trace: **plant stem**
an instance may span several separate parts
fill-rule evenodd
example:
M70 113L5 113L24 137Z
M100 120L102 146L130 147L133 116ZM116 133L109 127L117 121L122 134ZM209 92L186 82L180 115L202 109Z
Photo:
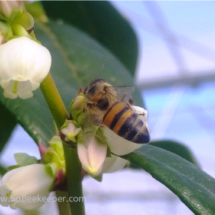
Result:
M71 194L70 197L78 197L78 202L72 202L74 201L69 202L72 215L84 215L85 213L84 204L83 200L82 185L81 180L82 182L81 173L81 164L79 160L77 152L77 148L71 148L65 144L64 145L64 149L65 157L67 158L66 163L66 170L69 170L69 172L67 172L67 186L68 192L69 190ZM74 176L75 174L75 178Z
M56 193L56 196L58 200L60 196L62 200L61 202L57 201L59 212L60 215L70 215L71 213L70 214L70 209L68 203L68 196L66 192L58 191L54 192Z
M77 197L82 200L83 200L82 186L81 171L81 164L79 160L77 152L77 148L70 148L67 144L63 144L65 159L66 165L67 189L69 198L70 197ZM52 115L59 130L64 123L68 115L64 104L56 86L50 74L48 74L48 75L41 84L40 88L48 105ZM74 201L69 201L70 209L72 215L85 215L84 202L82 201L72 202Z
M50 73L49 73L45 79L43 81L40 86L40 88L46 101L48 105L55 122L59 130L61 127L64 123L67 117L68 116L67 111L60 95L56 86Z

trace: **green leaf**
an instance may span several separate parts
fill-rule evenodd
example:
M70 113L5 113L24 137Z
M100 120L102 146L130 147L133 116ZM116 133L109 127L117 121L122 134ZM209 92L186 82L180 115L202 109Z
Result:
M87 33L95 39L101 44L109 50L125 65L133 76L135 71L137 61L138 53L138 45L136 36L133 29L129 23L114 7L110 2L106 1L42 1L42 3L48 16L54 19L60 19L68 23L69 23ZM98 72L101 67L96 71ZM106 64L104 63L104 64L106 68Z
M17 165L21 166L25 166L33 164L37 164L38 163L36 157L28 155L27 153L17 153L15 154L14 155L15 159L17 163Z
M176 155L172 153L157 147L148 145L141 147L141 149L127 155L123 156L123 158L128 159L132 163L139 166L145 170L152 175L155 179L159 181L167 187L179 197L195 214L200 215L209 215L214 214L215 208L215 179L210 176L195 165Z
M164 149L173 153L180 156L190 162L198 166L200 166L199 165L193 154L189 148L181 143L177 142L178 141L166 140L163 140L159 141L153 141L148 144L151 145Z
M9 139L12 132L16 125L17 124L16 119L12 114L11 112L7 110L1 102L0 103L0 136L0 153Z
M55 130L54 129L54 124L50 112L44 99L41 92L39 90L35 91L34 96L34 97L27 100L17 99L13 100L5 98L3 95L3 91L0 87L0 100L5 107L15 115L18 121L22 126L35 141L36 142L41 142L45 145L48 145L48 140L52 137Z
M1 165L0 166L0 175L3 176L7 171L7 169Z
M103 64L107 65L101 75L101 77L115 86L133 86L133 78L123 65L112 55L95 41L85 34L63 23L50 22L48 25L40 24L36 25L35 27L37 39L41 41L43 45L47 47L50 51L52 56L52 64L51 73L58 89L67 108L69 109L69 104L78 92L80 88L84 89L88 83L97 77L97 73ZM26 100L18 99L13 100L5 98L3 95L3 90L0 88L0 100L4 106L10 110L15 115L22 126L36 142L41 142L46 146L55 133L55 129L53 120L47 105L40 90L34 91L34 96L31 98ZM133 99L137 105L142 106L142 97L139 91L136 91L133 95Z

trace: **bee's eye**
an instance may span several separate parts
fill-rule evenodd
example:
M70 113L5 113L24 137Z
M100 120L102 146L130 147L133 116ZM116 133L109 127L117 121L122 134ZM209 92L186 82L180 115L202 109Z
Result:
M96 90L96 86L94 85L88 90L88 94L94 95Z
M101 110L106 110L108 108L109 104L109 102L107 98L102 98L104 99L101 99L98 101L96 106Z

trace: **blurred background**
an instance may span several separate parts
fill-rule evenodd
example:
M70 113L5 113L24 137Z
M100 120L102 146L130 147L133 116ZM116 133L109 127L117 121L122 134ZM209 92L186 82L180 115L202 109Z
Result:
M191 149L202 169L215 178L215 134L214 130L215 124L215 29L215 2L200 1L196 2L180 1L161 1L113 1L114 6L130 21L136 32L139 43L139 55L138 66L135 79L138 87L142 90L143 96L149 115L149 124L152 140L169 139L183 143ZM181 214L188 215L193 214L177 197L161 184L152 178L149 174L142 171L126 169L116 173L104 175L102 184L90 178L86 178L83 183L86 200L86 210L88 215L113 215L118 214L131 215L152 215L156 214L163 215ZM19 125L15 130L1 156L1 163L5 166L15 164L13 154L20 151L20 144L18 147L16 142L23 143L22 151L40 158L38 150L34 142ZM48 203L42 207L38 214L58 214L55 203ZM21 210L11 210L0 206L0 214L8 215L23 214Z

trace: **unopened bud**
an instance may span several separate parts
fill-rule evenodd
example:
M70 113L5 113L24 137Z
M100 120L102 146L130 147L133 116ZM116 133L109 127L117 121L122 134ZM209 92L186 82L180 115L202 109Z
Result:
M19 10L23 11L24 10L24 6L22 2L20 1L15 1L1 0L0 3L0 14L6 18L8 19L12 17L11 16L14 10Z

